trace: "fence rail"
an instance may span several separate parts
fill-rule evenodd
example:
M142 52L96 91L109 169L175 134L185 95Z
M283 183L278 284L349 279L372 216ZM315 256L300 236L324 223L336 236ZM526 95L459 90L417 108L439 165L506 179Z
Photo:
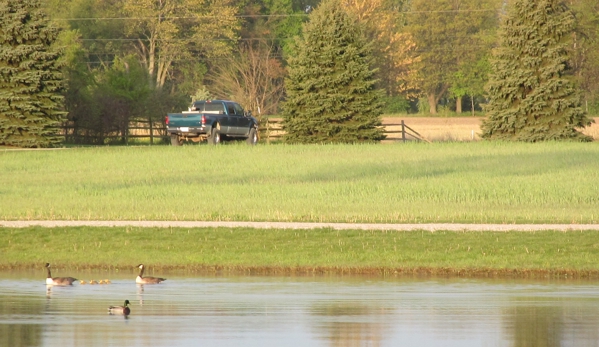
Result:
M407 125L403 119L398 123L383 122L384 134L387 136L386 141L399 141L403 142L412 141L420 141L431 142L416 131ZM261 127L260 132L261 138L265 139L268 142L279 139L286 133L283 129L283 122L282 118L267 118L261 122Z
M88 143L92 140L105 142L106 140L111 141L115 141L119 140L127 145L130 139L148 139L152 145L155 141L168 141L169 137L166 131L165 124L161 122L137 121L129 122L125 130L113 130L101 135L94 134L88 129L77 127L71 122L63 124L61 128L61 135L65 137L65 141L69 143ZM386 137L386 141L399 141L403 142L414 141L421 141L430 142L417 132L402 121L392 123L387 121L382 124ZM259 137L267 142L279 141L285 133L282 118L263 118L260 124L259 131Z
M119 140L127 145L130 138L141 139L148 139L152 145L156 141L164 140L168 139L165 126L161 121L156 122L152 122L145 120L137 120L128 122L127 126L120 130L114 129L105 132L101 134L96 134L90 129L75 126L74 122L66 122L61 127L61 133L67 143L87 143L98 142L115 141Z
M385 135L387 135L387 140L402 141L402 142L413 141L422 141L430 143L430 141L413 129L407 125L406 125L404 120L401 120L400 123L383 123L384 131ZM400 134L400 137L397 137L393 134Z

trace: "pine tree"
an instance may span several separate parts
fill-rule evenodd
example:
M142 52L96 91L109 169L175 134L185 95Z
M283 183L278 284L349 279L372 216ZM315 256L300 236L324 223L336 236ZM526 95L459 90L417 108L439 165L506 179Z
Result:
M311 14L309 22L303 27L303 38L296 40L295 55L289 59L289 75L286 81L287 99L283 107L285 136L286 142L309 143L349 143L378 141L384 138L380 117L382 110L381 92L375 89L374 71L370 68L372 60L366 39L360 27L355 20L346 13L338 0L324 0Z
M500 36L500 44L492 61L492 73L487 87L489 95L489 103L486 109L488 117L482 124L483 138L535 142L539 141L572 139L579 140L590 140L590 138L580 133L577 129L590 125L591 121L581 109L579 95L569 75L567 46L570 40L574 22L574 16L560 0L514 0L502 25Z
M61 112L63 99L60 93L62 86L62 76L58 61L59 53L51 47L58 35L58 29L52 26L41 9L39 0L5 0L0 3L0 72L0 145L23 147L48 147L58 144L60 140L57 135L59 121L63 119L65 113Z

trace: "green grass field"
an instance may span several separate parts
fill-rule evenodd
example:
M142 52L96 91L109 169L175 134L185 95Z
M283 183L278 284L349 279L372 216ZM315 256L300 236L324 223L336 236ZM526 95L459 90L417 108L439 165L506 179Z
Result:
M154 268L206 271L220 270L247 273L355 273L378 274L413 273L489 276L560 276L599 277L599 263L596 256L599 243L597 231L569 232L546 231L533 233L517 232L406 232L317 229L313 230L263 230L239 228L202 228L194 229L172 228L47 228L36 227L21 229L0 228L0 269L21 268L42 268L44 262L51 262L54 268L94 268L131 271L140 262Z
M250 147L243 144L229 144L215 147L206 145L134 147L79 148L49 151L0 151L0 220L56 219L73 220L211 220L411 223L444 222L487 223L597 223L599 219L599 143L542 143L536 144L475 142L463 143L364 145L261 145Z

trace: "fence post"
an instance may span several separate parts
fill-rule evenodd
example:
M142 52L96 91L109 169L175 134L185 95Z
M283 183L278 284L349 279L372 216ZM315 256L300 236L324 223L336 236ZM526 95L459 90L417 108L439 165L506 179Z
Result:
M266 118L266 127L265 132L266 142L269 143L270 143L270 119L268 118Z
M404 120L401 120L401 125L402 129L401 134L402 132L402 140L405 144L406 140L406 138L405 125Z
M150 125L150 144L153 145L153 122L151 117L149 117Z

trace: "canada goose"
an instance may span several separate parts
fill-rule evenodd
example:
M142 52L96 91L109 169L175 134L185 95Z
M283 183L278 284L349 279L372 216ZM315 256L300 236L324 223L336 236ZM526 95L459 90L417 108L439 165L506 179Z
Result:
M57 285L61 286L72 285L74 281L77 281L77 279L72 277L54 277L54 278L51 276L50 265L49 263L46 263L45 267L47 268L47 273L46 284L51 285Z
M139 274L136 278L136 283L141 284L157 284L161 282L166 280L165 278L151 277L143 277L144 267L143 263L136 266L140 269L140 273Z
M104 282L106 284L111 284L111 281L107 279L105 279Z
M127 306L130 304L129 300L125 300L123 306L109 306L108 310L109 314L116 314L129 315L130 313L130 308Z
M104 280L101 280L97 283L101 284L105 284Z
M96 285L94 284L98 284L98 282L92 279L92 280L89 281L89 284Z
M83 285L87 284L88 283L83 280L82 281L81 279L80 284Z

